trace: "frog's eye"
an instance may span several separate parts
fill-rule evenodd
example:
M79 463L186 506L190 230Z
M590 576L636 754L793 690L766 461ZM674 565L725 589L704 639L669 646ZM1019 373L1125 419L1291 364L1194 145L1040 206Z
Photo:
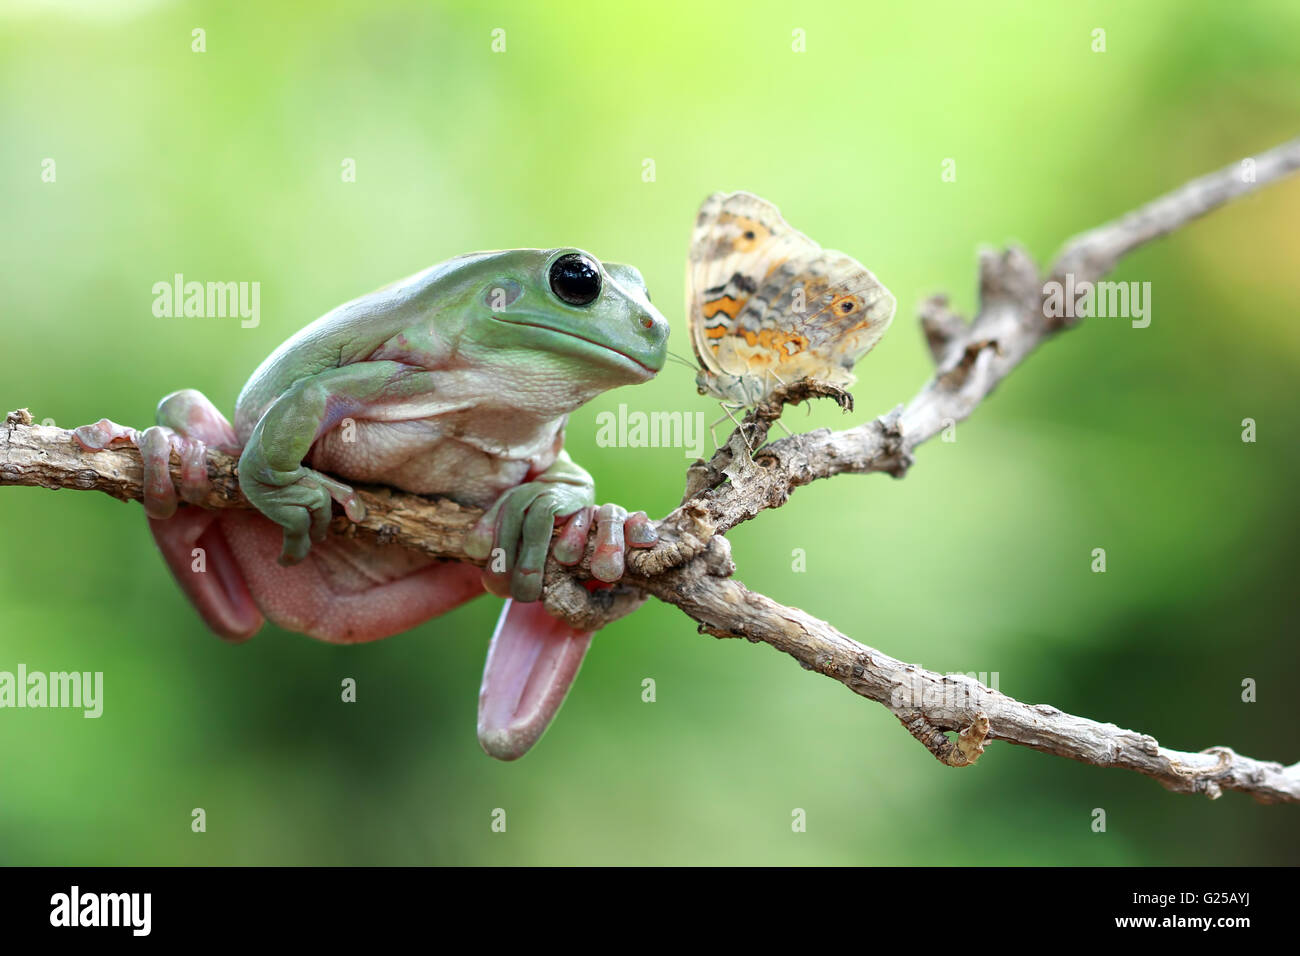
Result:
M562 256L551 266L549 277L550 288L560 300L572 305L581 306L589 304L597 298L601 289L601 274L598 266L588 257L574 252Z

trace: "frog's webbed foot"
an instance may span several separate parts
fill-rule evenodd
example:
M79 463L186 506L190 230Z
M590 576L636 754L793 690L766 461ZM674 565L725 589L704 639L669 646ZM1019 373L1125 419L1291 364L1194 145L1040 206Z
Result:
M152 426L142 433L104 418L93 424L79 427L72 432L80 447L90 451L102 450L125 444L133 445L140 451L143 465L143 505L146 513L151 519L169 519L175 514L178 504L177 491L170 474L170 458L173 448L181 453L183 462L192 461L181 450L187 445L196 450L199 462L203 461L205 450L202 442L189 442L165 426ZM197 490L192 484L182 481L183 486L192 494Z
M541 603L506 600L492 637L480 689L477 730L482 749L499 760L515 760L527 752L544 732L556 714L580 668L591 641L591 633L578 631L548 614Z
M651 547L658 538L645 512L631 513L612 503L597 508L589 504L589 489L557 483L532 482L507 491L482 517L466 538L465 550L471 557L488 562L483 572L484 587L492 594L530 603L541 597L543 572L548 551L563 565L576 565L587 551L588 539L594 532L595 549L591 563L592 574L599 580L612 583L622 578L625 568L625 547ZM561 530L552 547L552 532L559 523Z
M180 501L201 502L210 489L206 466L207 448L211 446L230 451L237 451L237 440L228 420L200 393L192 389L179 391L166 396L159 404L156 415L158 424L139 432L106 419L74 429L74 438L86 450L101 450L123 444L134 444L140 451L143 463L144 507L148 517L161 520L173 517L178 507L178 493L170 473L170 458L174 450L181 462Z

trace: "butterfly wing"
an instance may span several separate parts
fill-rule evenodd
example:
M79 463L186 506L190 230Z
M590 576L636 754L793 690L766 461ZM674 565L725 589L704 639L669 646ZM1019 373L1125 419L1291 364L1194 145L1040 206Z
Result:
M811 257L784 264L756 294L752 305L742 313L742 336L747 347L750 335L743 328L752 320L758 327L780 327L778 353L771 368L774 377L786 382L809 378L850 387L854 382L853 367L879 341L892 321L896 304L894 298L868 269L846 254L824 249ZM766 358L750 351L749 362L762 361ZM768 316L760 316L759 309L768 302Z
M780 383L810 378L845 385L853 384L852 366L880 339L893 317L894 298L867 269L846 254L827 250L786 223L775 206L751 193L711 195L699 210L688 262L688 311L693 346L702 367L712 374L756 378L765 383L764 394Z
M774 205L751 193L739 192L730 194L716 193L704 200L697 217L687 264L687 309L695 354L704 368L717 374L744 375L751 369L720 349L719 341L739 334L742 312L771 273L793 257L820 249L812 240L787 225Z

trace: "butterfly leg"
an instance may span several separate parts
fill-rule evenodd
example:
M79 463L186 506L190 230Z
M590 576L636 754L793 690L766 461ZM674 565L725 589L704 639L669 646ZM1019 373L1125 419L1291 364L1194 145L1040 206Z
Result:
M772 369L767 369L765 373L776 380L779 385L784 386L788 384ZM789 437L793 437L793 433L789 429L779 418L774 421ZM809 402L808 407L809 414L811 411L811 405Z
M716 449L722 447L717 443L716 434L712 433L715 427L726 419L730 419L736 429L740 431L741 436L751 456L754 450L743 430L741 421L736 419L733 412L745 408L743 404L729 404L724 402L720 404L725 414L710 427Z
M712 440L716 451L720 450L722 446L718 441L716 434L716 430L717 426L727 419L729 416L725 414L709 425Z

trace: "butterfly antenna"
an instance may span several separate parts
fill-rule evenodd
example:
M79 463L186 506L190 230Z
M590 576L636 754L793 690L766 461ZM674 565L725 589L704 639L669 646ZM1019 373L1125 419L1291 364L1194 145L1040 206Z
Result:
M670 350L667 352L667 356L682 365L693 371L698 369L696 363L690 361Z

